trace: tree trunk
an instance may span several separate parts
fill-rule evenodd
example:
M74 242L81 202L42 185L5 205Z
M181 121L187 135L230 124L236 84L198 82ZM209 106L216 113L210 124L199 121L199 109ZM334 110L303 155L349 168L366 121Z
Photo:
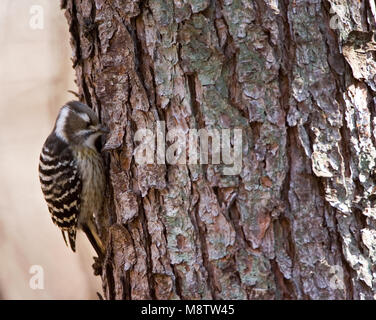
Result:
M67 0L61 2L68 20L80 98L97 111L102 120L111 130L105 146L108 172L108 187L105 213L97 221L102 235L108 244L102 276L105 299L373 299L376 292L376 222L376 163L376 108L376 46L375 42L376 12L374 1L316 0L277 1L273 0L153 0L143 1ZM224 176L222 164L140 164L135 161L136 143L134 137L136 131L145 127L155 131L157 121L165 121L167 131L180 127L186 134L191 129L213 129L240 128L242 133L241 173Z

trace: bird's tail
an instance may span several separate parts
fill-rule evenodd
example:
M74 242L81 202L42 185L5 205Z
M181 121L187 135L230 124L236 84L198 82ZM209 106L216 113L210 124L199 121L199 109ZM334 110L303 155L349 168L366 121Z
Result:
M65 242L67 246L71 248L74 253L75 251L75 247L76 233L76 229L74 228L70 228L72 229L65 230L61 230L62 232L63 237ZM69 233L68 234L68 236L69 246L66 239L65 232Z
M97 232L96 227L93 222L90 220L86 223L81 225L82 229L85 233L88 239L95 250L98 256L98 258L103 258L104 256L105 250L101 240Z

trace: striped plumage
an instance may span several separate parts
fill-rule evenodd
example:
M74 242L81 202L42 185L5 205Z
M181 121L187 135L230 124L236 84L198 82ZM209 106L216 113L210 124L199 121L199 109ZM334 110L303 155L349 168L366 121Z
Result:
M65 232L68 232L68 237L71 248L75 252L75 247L76 227L80 208L82 184L78 171L77 161L74 159L73 154L67 143L57 138L54 131L47 139L43 147L40 157L39 174L42 190L54 223L60 228L65 239Z
M53 130L45 142L40 157L39 174L42 190L54 223L61 229L65 242L69 241L70 248L75 251L76 230L80 227L86 234L98 254L103 254L104 249L93 221L93 214L100 214L102 209L105 186L105 179L103 162L100 154L97 149L97 141L100 135L105 132L104 128L100 125L97 116L88 106L76 101L71 101L61 108Z

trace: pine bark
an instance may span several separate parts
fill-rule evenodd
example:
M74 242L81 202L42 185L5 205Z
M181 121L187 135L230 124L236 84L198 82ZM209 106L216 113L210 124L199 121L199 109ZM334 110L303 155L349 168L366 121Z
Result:
M105 212L98 220L99 228L108 245L102 276L105 299L373 299L376 292L375 266L376 254L375 168L376 142L375 138L376 46L375 42L376 12L374 1L316 0L277 1L273 0L153 0L143 1L67 0L62 3L70 29L73 58L80 98L97 111L101 119L111 130L105 146L108 181ZM165 121L167 130L177 127L187 130L194 128L242 128L244 142L241 174L224 177L219 165L139 165L134 160L134 133L141 128L155 129L156 121Z

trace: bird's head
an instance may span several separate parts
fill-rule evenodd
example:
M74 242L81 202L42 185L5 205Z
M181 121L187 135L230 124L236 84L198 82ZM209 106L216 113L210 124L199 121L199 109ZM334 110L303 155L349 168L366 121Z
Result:
M83 103L76 101L70 101L63 106L60 111L55 124L54 131L57 137L58 137L68 144L75 146L89 147L90 148L95 149L96 141L101 135L108 132L106 128L100 124L97 116L93 110Z

